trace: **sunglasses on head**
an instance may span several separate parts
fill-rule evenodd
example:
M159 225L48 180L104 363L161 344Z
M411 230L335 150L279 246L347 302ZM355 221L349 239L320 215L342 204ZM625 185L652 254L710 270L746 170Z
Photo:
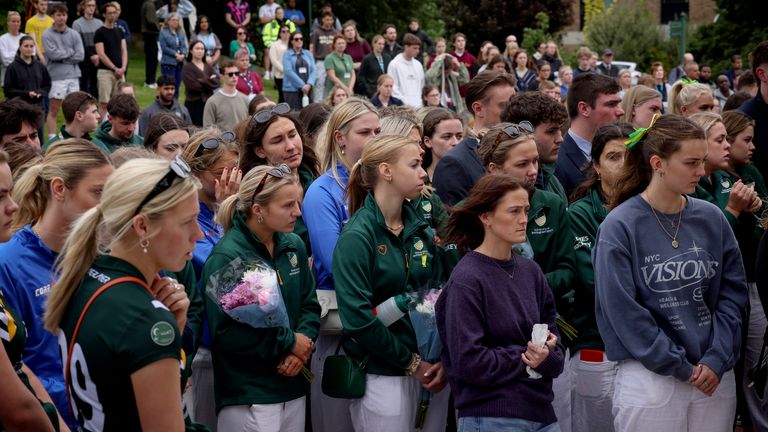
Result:
M284 102L276 105L268 109L262 110L258 112L252 117L251 121L258 123L265 123L272 119L276 115L288 114L291 110L290 105Z
M180 156L176 156L169 164L169 171L165 176L161 178L149 193L139 205L134 215L139 214L142 208L153 199L170 188L176 178L184 179L190 176L191 170L189 166Z
M235 139L235 135L232 131L228 131L223 133L217 137L212 137L208 138L201 143L198 147L195 153L194 158L201 157L206 150L214 150L218 148L221 142L228 143L233 143Z
M515 139L521 135L534 134L534 129L532 125L529 121L522 121L517 124L511 124L505 127L497 134L494 145L494 151L502 141L502 135L506 135L510 138Z
M251 201L253 202L258 195L263 189L266 183L268 177L283 178L288 175L292 175L292 171L288 165L284 164L279 164L281 165L272 168L266 172L257 186L252 197Z

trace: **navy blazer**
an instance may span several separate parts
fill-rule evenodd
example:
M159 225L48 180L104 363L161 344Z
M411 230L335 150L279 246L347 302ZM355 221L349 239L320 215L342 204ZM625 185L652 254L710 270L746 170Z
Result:
M566 194L569 198L571 194L586 178L584 171L590 161L583 153L569 133L567 133L561 145L560 151L556 163L555 174L565 190Z
M738 110L752 118L755 121L753 141L755 148L752 161L764 177L768 171L768 104L763 98L759 90L757 95L753 98L745 102Z
M454 205L466 198L470 189L486 172L476 148L480 141L475 136L467 136L437 163L432 181L438 195L445 204Z

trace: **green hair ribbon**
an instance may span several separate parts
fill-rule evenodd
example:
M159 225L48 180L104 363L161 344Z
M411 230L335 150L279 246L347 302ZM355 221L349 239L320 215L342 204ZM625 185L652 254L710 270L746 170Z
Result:
M660 116L657 112L652 118L651 122L647 128L637 128L633 133L629 135L629 139L624 142L628 150L631 150L635 145L641 141L649 129L653 126Z

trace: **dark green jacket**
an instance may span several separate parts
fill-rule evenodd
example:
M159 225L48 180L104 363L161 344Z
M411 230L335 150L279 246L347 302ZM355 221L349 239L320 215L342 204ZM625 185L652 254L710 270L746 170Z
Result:
M184 390L187 379L191 376L191 368L192 360L199 346L202 333L202 322L205 312L203 299L199 291L196 286L196 278L191 261L187 261L185 267L179 272L160 271L160 275L164 277L167 276L175 279L184 286L190 303L187 313L186 329L181 329L182 337L182 346L184 350L186 358L186 366L182 373L182 391Z
M293 232L301 238L306 247L308 256L312 256L312 252L308 230L306 225L302 217L298 217L295 224ZM298 177L303 190L303 195L305 195L309 187L315 178L310 171L306 169L303 166L298 168Z
M555 170L555 163L550 164L541 164L539 174L537 181L536 187L545 191L554 193L560 197L567 206L568 200L565 190L560 182L554 174Z
M58 141L71 138L76 138L68 133L65 129L66 125L62 125L60 129L60 134L55 136L49 140L44 144L42 148L43 152L46 152L50 145ZM81 138L92 142L92 138L90 134L87 133L80 137Z
M586 196L571 205L568 210L569 219L574 238L573 245L576 264L576 292L574 310L570 324L576 328L578 334L576 339L570 347L573 353L581 349L592 349L604 351L604 344L598 330L595 315L595 294L594 271L592 263L592 251L594 247L598 228L608 213L598 184L593 187Z
M528 224L526 232L526 237L534 252L534 259L540 266L554 295L558 314L568 321L573 308L574 296L573 286L575 279L575 261L572 244L572 233L566 210L565 204L558 195L550 192L535 189L530 199L530 209L528 213Z
M320 309L304 243L294 233L275 233L274 258L270 255L265 245L255 237L248 227L244 215L237 211L233 221L233 226L215 246L204 267L202 279L207 286L217 271L227 266L235 259L252 257L262 259L276 270L281 284L281 292L288 314L291 328L255 328L230 318L209 295L203 295L211 333L216 405L218 411L227 406L282 403L304 396L307 392L307 381L301 374L291 378L277 374L277 368L284 356L290 353L296 343L295 332L301 333L314 340L317 336L320 322Z
M127 141L120 140L109 135L113 125L108 121L102 122L97 130L96 135L91 141L108 153L111 153L121 147L126 146L139 146L143 145L143 138L135 134Z
M730 174L723 170L719 170L712 173L713 182L711 184L705 175L701 178L692 196L696 198L702 199L718 206L723 212L731 227L735 229L739 222L740 218L736 218L733 214L725 210L729 199L730 192L735 181Z
M404 202L402 209L403 229L400 236L396 236L388 230L381 212L372 193L368 194L363 207L349 219L340 236L333 255L333 271L340 316L344 329L343 345L347 354L359 360L369 355L367 373L391 376L402 376L411 361L412 353L418 353L414 331L408 314L386 328L376 317L373 311L375 307L391 297L420 289L431 280L444 281L447 276L442 269L440 250L433 243L432 230L417 212L412 203Z
M761 209L753 214L750 213L741 215L739 220L744 222L735 228L734 232L739 243L740 248L748 282L755 282L755 267L759 242L765 232L761 225L760 219L768 215L768 204L765 203L768 199L768 188L763 177L755 165L750 163L736 167L736 172L744 184L754 183L754 189L763 201L763 205Z

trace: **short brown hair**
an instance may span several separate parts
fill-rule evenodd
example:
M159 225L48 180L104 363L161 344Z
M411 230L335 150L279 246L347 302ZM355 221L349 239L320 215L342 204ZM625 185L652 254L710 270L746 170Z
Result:
M464 40L466 41L466 35L460 32L457 32L452 36L451 41L455 44L456 39L460 37L465 39Z
M594 108L597 98L601 95L612 95L620 92L621 88L617 80L600 74L579 74L573 81L567 93L566 100L569 115L572 119L578 116L578 102L586 102L589 107Z
M107 111L111 117L116 117L131 121L135 121L139 116L140 110L135 98L132 96L124 94L117 94L110 99L107 105Z
M490 71L486 70L476 76L467 84L466 97L466 105L474 115L473 103L479 101L484 101L493 87L502 86L506 86L515 87L516 82L514 76L510 74L492 70Z
M227 68L238 68L237 63L233 60L229 59L225 59L227 60L222 61L220 65L221 72L224 73Z
M422 45L421 44L421 40L416 36L410 33L406 33L403 37L402 41L404 46Z
M52 16L56 14L57 13L68 15L68 9L65 3L56 3L52 5L51 5L49 13Z
M500 118L501 122L506 122L518 124L522 121L529 121L535 127L548 122L563 125L568 121L568 115L564 106L556 101L551 97L539 92L522 92L513 96L510 100Z
M61 103L61 106L65 121L68 125L73 122L78 111L83 112L91 105L98 105L98 100L88 93L82 91L78 91L68 94Z

